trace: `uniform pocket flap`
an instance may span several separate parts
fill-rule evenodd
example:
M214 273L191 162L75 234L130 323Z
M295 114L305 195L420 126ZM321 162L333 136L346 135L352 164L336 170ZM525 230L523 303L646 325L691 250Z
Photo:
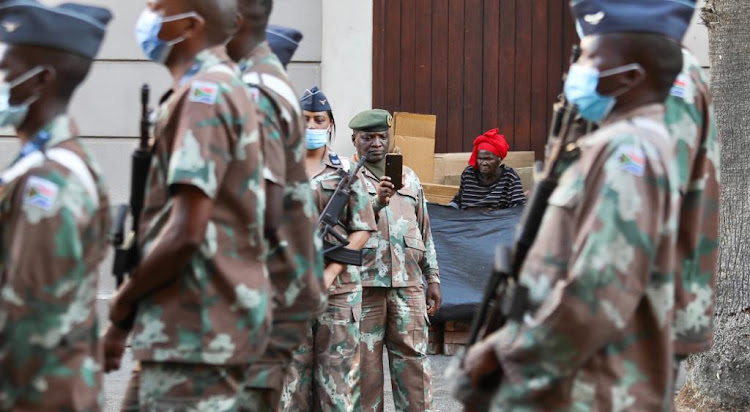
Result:
M418 194L414 192L405 186L403 187L397 191L401 195L413 198L414 200L418 200Z
M354 322L359 322L361 318L362 313L362 309L360 305L355 305L353 306L352 307L352 318Z
M573 209L579 202L583 187L583 183L581 179L576 179L572 181L564 177L558 186L551 195L548 201L548 205L571 209Z
M427 250L426 249L424 243L421 238L420 240L419 238L404 236L405 244L405 245L410 248L416 249L423 252Z
M335 191L338 186L340 180L336 179L327 179L320 182L320 186L324 189L328 190Z

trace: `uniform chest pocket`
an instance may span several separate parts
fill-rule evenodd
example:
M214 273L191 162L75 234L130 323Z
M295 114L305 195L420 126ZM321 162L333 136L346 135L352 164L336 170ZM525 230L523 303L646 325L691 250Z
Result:
M404 266L407 274L417 274L421 273L420 263L424 257L426 248L424 242L420 237L408 236L404 236Z
M337 179L327 179L322 181L321 181L320 185L322 189L329 191L333 191L332 192L336 190L339 184L339 180Z
M404 238L406 247L421 252L425 252L426 250L425 244L424 244L423 240L415 237L405 236Z
M548 205L564 208L569 210L574 209L579 203L582 195L583 185L583 181L577 177L575 180L563 183L563 182L554 190L548 201Z

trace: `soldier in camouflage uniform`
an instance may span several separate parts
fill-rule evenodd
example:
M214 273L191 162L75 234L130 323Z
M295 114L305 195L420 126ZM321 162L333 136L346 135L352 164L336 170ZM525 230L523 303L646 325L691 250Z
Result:
M501 386L493 401L493 411L672 411L676 243L680 196L675 144L665 124L664 102L683 62L679 44L694 10L684 2L578 0L573 3L573 10L584 33L581 60L570 68L565 88L567 99L578 106L584 119L602 124L600 130L577 141L578 157L564 173L550 200L539 234L523 266L520 281L530 289L530 308L523 322L512 322L470 350L465 364L474 385L491 372L502 370Z
M174 85L161 100L154 127L153 158L147 181L140 242L143 258L132 278L125 283L111 302L110 319L113 325L106 337L107 369L118 367L120 352L114 350L122 332L133 313L137 314L132 332L132 345L139 367L135 370L122 410L183 410L212 411L259 410L263 404L240 403L247 365L264 353L270 332L270 288L264 260L266 245L264 238L264 184L257 110L240 78L239 71L226 54L223 45L231 34L238 10L235 0L151 1L138 21L137 32L142 48L152 60L164 62L174 77ZM261 402L261 397L253 397L250 402Z
M103 406L101 354L96 309L98 266L105 256L109 229L109 202L106 189L98 168L78 138L78 130L67 112L71 96L86 76L98 51L111 15L108 10L72 4L50 8L33 1L0 4L0 69L2 77L0 99L0 127L14 127L22 144L22 149L12 164L0 174L0 411L99 411Z
M672 136L676 140L680 190L682 196L679 221L678 254L676 273L675 353L680 358L710 349L713 336L714 290L718 253L720 157L720 142L717 134L714 111L706 74L695 57L687 50L683 48L683 68L672 89L666 103L666 122Z
M243 25L228 46L229 55L239 63L245 82L261 112L263 150L267 157L275 157L274 152L280 149L283 156L282 160L273 164L266 162L268 191L279 187L283 192L283 203L276 208L283 211L281 226L269 240L271 254L267 263L273 290L273 327L267 352L249 368L247 379L247 387L267 390L268 410L278 410L284 377L294 352L307 337L310 323L325 310L326 294L324 289L322 255L316 234L317 215L312 192L304 166L304 126L301 109L292 85L284 69L286 63L279 60L266 39L266 27L272 4L271 0L249 0L240 3L240 10L244 18ZM298 45L292 41L294 32L282 37L274 36L271 40L284 42L278 46L291 50L284 55L290 55Z
M330 260L326 263L324 278L328 293L328 308L308 329L308 337L301 347L295 352L291 368L286 377L282 402L284 411L332 411L351 412L360 410L359 398L360 390L359 346L362 290L359 268ZM312 138L319 129L325 137L331 125L330 121L318 129L313 119L320 114L328 115L331 110L328 100L322 92L313 93L307 92L302 100L302 110L309 122L306 137L307 154L306 158L307 170L318 209L323 211L341 182L340 170L350 174L354 166L346 159L342 159L327 148L327 141ZM349 241L348 249L360 250L376 229L375 216L360 173L352 185L348 204L343 210L337 226L332 228ZM339 243L331 236L329 242Z
M385 110L373 110L361 113L353 118L349 125L354 131L353 140L359 156L367 158L364 174L368 191L378 219L378 232L370 238L364 248L365 258L362 277L363 291L363 314L361 338L362 366L362 406L365 411L384 411L383 347L387 347L396 411L431 411L431 372L427 354L428 334L428 315L436 314L441 302L439 273L425 197L418 176L408 167L403 168L403 187L395 192L393 184L385 176L385 155L390 145L392 116ZM427 300L423 288L423 277L427 287Z

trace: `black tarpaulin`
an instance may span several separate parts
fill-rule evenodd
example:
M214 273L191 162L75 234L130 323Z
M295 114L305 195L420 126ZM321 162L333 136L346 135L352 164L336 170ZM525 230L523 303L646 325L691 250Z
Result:
M459 210L430 203L428 208L440 273L443 302L440 311L431 321L438 323L449 321L466 321L471 320L482 298L485 287L491 274L496 246L501 243L511 244L524 207L491 211L476 209Z

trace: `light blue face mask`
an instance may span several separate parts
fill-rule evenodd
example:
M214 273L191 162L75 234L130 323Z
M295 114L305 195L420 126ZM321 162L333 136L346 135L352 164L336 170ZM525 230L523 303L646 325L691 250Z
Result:
M37 66L10 82L5 81L0 84L0 127L12 127L16 129L22 125L26 118L31 104L38 99L38 96L32 96L19 105L13 106L10 104L11 90L15 87L27 81L44 70L42 67Z
M136 24L135 31L136 38L140 46L146 57L155 62L162 64L167 60L174 45L184 40L184 35L170 41L164 41L159 38L159 34L164 23L191 17L198 16L197 12L189 12L166 17L162 17L157 13L147 8L141 14Z
M309 127L306 131L306 146L308 150L315 150L323 147L327 145L329 138L329 133L328 129L309 129Z
M565 95L568 101L577 106L582 117L587 120L595 123L599 123L610 114L616 103L616 97L626 92L627 90L622 90L613 95L607 96L601 95L597 90L600 79L606 77L634 70L643 72L643 68L638 63L634 63L610 69L602 72L593 67L576 64L571 65L565 84Z

